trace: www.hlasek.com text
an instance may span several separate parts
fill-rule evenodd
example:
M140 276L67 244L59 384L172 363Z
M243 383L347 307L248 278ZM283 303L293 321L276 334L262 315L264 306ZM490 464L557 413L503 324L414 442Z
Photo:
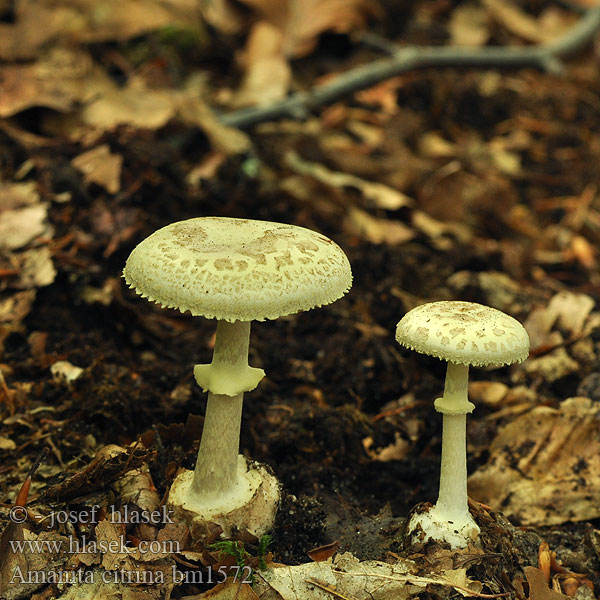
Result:
M81 539L70 537L66 539L38 540L10 540L9 544L13 553L42 553L57 554L64 552L71 554L78 554L85 553L94 554L98 553L123 554L137 553L142 554L177 553L181 552L179 540L140 540L137 545L128 545L128 541L121 536L116 539L107 540L103 539L99 540L87 539L84 534Z

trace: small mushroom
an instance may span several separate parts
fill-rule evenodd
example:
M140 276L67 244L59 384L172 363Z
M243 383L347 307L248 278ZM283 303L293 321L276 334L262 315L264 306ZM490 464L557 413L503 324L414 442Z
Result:
M157 231L139 244L129 256L123 274L126 281L138 294L162 305L217 320L217 328L212 363L193 367L196 381L208 395L205 419L195 470L179 473L171 487L167 503L178 517L187 522L193 538L200 539L210 523L218 523L226 537L245 530L259 537L272 526L280 494L278 481L261 465L247 462L243 455L238 456L243 394L257 387L264 375L264 370L248 366L248 352L251 320L272 319L331 303L346 293L351 286L352 278L349 262L343 251L327 237L302 227L261 221L215 217L199 217L171 224Z
M479 529L468 509L466 454L466 415L476 407L467 398L469 366L500 366L524 361L529 353L529 338L523 326L513 318L496 309L475 303L459 301L441 301L421 305L408 312L397 325L396 336L398 343L418 352L448 361L443 397L435 401L435 409L443 414L443 424L439 494L437 503L427 510L415 512L408 523L407 532L411 539L424 542L430 539L447 542L452 548L461 548L478 538Z

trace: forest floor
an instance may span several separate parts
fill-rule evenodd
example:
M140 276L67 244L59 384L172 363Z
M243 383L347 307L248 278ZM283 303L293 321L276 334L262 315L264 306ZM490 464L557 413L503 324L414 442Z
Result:
M92 1L43 2L0 8L0 451L0 598L176 598L204 593L211 585L168 581L154 586L115 580L102 593L91 583L24 582L14 572L111 572L123 567L123 556L107 553L12 552L12 539L101 540L124 534L131 545L159 536L161 528L134 524L109 532L80 518L91 507L137 506L162 502L179 466L193 469L207 397L193 380L193 364L210 362L216 322L162 308L136 296L120 278L127 257L137 243L165 224L197 216L231 216L295 224L321 232L339 244L350 260L355 280L349 294L327 307L252 325L249 364L266 370L266 379L245 397L240 450L247 456L270 466L284 488L267 559L273 565L335 565L339 572L355 559L404 565L410 574L363 583L362 595L308 571L299 576L310 593L229 583L212 592L214 598L376 598L475 596L557 600L564 595L593 599L600 586L600 272L600 81L598 37L551 69L489 64L479 68L457 64L410 69L292 116L227 128L212 114L233 114L259 102L272 105L287 94L329 84L350 70L389 57L392 46L466 46L475 54L491 47L533 48L564 36L583 18L576 6L539 0L466 2L443 0L359 0L200 2L110 1L111 18L94 14ZM400 348L393 338L397 321L409 310L423 302L454 299L477 302L503 310L524 324L532 342L528 361L495 370L472 368L469 394L477 409L467 417L470 508L482 529L481 544L456 553L437 545L409 549L402 544L404 519L418 503L436 501L440 465L441 417L432 406L444 386L445 362ZM192 552L147 554L140 559L147 569L172 568L203 573L235 560L212 548ZM25 524L16 523L10 510L43 448L48 448L31 479ZM258 540L248 540L243 560L256 568ZM50 523L49 514L74 510L73 523Z

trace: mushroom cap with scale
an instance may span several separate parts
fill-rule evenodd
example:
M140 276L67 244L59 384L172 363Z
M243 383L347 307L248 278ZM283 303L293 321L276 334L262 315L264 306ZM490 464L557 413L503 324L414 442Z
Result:
M417 352L436 357L453 363L477 366L498 366L521 362L527 358L529 351L529 339L524 328L517 320L494 308L475 303L462 301L440 301L420 305L408 312L397 325L396 340L401 344Z
M141 242L129 256L123 274L126 282L141 295L164 306L189 311L193 315L233 322L272 319L331 303L346 293L351 286L352 276L348 259L339 246L322 234L302 227L272 222L221 217L199 217L171 224L157 231Z

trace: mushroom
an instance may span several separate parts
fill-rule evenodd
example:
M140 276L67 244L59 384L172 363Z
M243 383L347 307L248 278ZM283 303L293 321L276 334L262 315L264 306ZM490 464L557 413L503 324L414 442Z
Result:
M251 320L273 319L331 303L345 294L351 286L352 278L349 262L343 251L327 237L302 227L261 221L216 217L200 217L170 224L149 236L131 252L123 272L124 280L140 295L164 306L218 320L212 363L194 366L195 381L209 396L195 471L181 471L171 486L167 503L177 517L188 523L193 538L200 539L210 523L218 523L225 538L245 530L259 537L272 526L280 495L279 484L263 465L248 463L242 455L238 456L243 394L254 389L265 375L264 370L248 366L248 352Z
M467 398L469 366L500 366L524 361L529 353L529 338L523 326L513 318L496 309L475 303L459 301L440 301L421 305L408 312L397 324L396 339L400 344L418 352L448 361L443 397L435 401L435 409L443 414L443 425L439 493L437 503L430 508L413 514L407 526L408 538L424 542L430 539L447 542L452 548L461 548L478 538L479 529L468 509L466 454L466 415L476 407Z

